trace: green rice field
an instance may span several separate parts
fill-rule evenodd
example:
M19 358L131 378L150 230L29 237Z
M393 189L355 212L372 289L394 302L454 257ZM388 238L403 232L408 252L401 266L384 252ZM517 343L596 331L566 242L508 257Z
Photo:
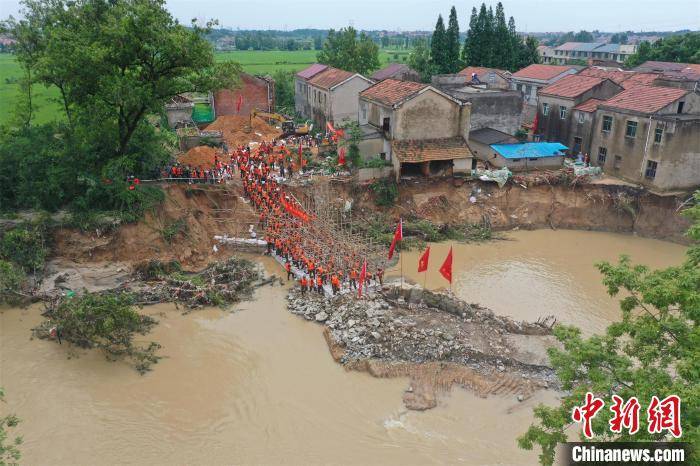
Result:
M308 66L316 61L316 50L300 50L298 51L246 51L216 52L216 61L232 60L240 63L244 71L253 74L270 74L279 69L291 71L298 71ZM12 116L12 112L16 104L18 89L17 80L21 75L21 70L13 55L4 53L0 57L0 102L2 109L0 116L0 124L8 123ZM58 100L58 93L56 89L37 86L33 89L36 106L35 123L43 123L63 117ZM382 65L395 61L406 62L408 55L407 51L382 50L379 55Z

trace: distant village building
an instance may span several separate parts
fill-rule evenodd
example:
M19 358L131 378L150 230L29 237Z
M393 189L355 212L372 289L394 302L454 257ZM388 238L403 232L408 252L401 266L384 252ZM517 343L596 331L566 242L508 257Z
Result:
M652 61L648 61L635 68L635 72L647 73L656 75L655 84L671 87L675 87L690 90L700 90L700 64L694 64Z
M378 82L387 79L394 79L404 81L420 82L421 78L420 73L405 64L397 63L392 63L386 67L375 72L371 77L372 80Z
M549 63L566 64L574 60L578 61L582 60L588 62L589 60L593 62L600 61L623 63L629 56L635 53L637 49L637 45L630 45L607 43L566 42L552 50L554 54L549 56Z
M472 154L467 144L470 124L470 106L427 84L387 79L368 88L360 93L359 122L364 136L361 147L364 157L379 154L392 161L397 179L404 175L428 175L466 173L472 169Z
M511 73L507 71L493 68L477 67L466 67L457 74L466 76L468 81L473 84L484 84L487 89L510 89L511 83Z
M433 75L431 84L440 90L464 103L471 103L470 122L470 130L475 130L483 128L492 128L512 135L521 127L523 108L523 99L520 91L495 88L489 89L486 84L473 84L471 75L457 74Z
M217 116L230 115L242 115L247 116L255 109L266 112L271 112L275 110L275 84L273 79L268 76L256 76L245 73L239 75L240 82L238 87L233 89L222 89L214 93L214 104Z
M577 75L569 75L543 88L539 92L537 120L537 128L533 128L535 132L543 140L563 143L570 147L573 154L589 151L588 140L583 141L590 132L593 119L587 118L588 113L574 111L575 107L591 99L605 100L622 91L622 87L609 79L597 77Z
M193 124L192 117L194 106L193 100L184 95L177 95L172 97L169 102L164 105L169 127L172 129L190 124Z
M581 67L569 65L554 65L532 64L516 72L512 76L511 88L521 92L526 105L535 106L537 103L537 94L538 90L555 82L568 75L577 73Z
M537 46L537 52L539 56L541 63L546 64L555 64L554 48L543 45Z
M323 127L329 122L335 125L339 125L345 122L357 121L358 109L358 94L373 84L371 80L359 74L346 71L320 64L315 64L296 74L295 81L295 110L305 118L313 120L318 126Z
M700 186L700 95L684 89L650 86L634 86L597 105L591 145L594 151L591 158L594 164L603 167L605 172L659 191L689 189Z

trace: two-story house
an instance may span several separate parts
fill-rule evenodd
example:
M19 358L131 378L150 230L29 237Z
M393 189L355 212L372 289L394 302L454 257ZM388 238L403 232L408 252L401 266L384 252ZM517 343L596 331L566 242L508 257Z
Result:
M368 88L360 93L358 118L360 126L366 136L362 146L381 154L392 162L397 178L403 175L431 175L469 171L472 167L472 155L467 144L470 124L470 106L427 84L387 79Z
M593 150L592 163L603 167L605 172L659 191L690 189L700 186L700 95L684 89L646 86L636 86L625 90L611 98L597 104L591 144Z
M345 122L357 121L359 93L373 84L371 80L359 74L346 71L324 65L315 64L296 74L295 82L295 109L302 117L311 119L322 128L329 122L335 125L341 125Z
M579 67L567 65L554 65L532 64L516 72L511 75L511 89L518 90L523 94L524 103L534 107L537 103L537 94L538 90L551 84L568 75L577 73Z
M622 87L609 79L589 76L577 75L567 76L550 85L543 88L539 91L537 120L537 126L534 130L536 135L543 140L563 143L575 154L588 152L590 145L589 136L591 132L592 119L587 112L574 109L579 105L592 99L599 100L605 100L622 91Z

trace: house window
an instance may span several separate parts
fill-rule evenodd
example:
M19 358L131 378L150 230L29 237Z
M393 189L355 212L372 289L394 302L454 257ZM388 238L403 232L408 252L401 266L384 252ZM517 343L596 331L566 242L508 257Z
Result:
M363 103L361 106L362 118L364 120L366 120L367 116L367 105Z
M599 147L598 155L597 160L599 166L604 166L607 156L607 148L603 147Z
M663 132L663 128L657 126L655 130L654 141L657 144L662 142Z
M566 119L567 113L567 107L565 106L561 106L560 109L560 119Z
M542 109L543 113L543 116L548 116L549 112L549 106L547 103L543 103Z
M517 84L517 90L522 92L523 90L523 85L521 84Z
M494 72L490 72L489 74L489 78L488 79L490 83L495 83L495 74Z
M626 137L631 138L636 138L637 122L633 121L632 121L627 121L626 130Z
M390 119L391 118L387 117L383 119L383 122L382 129L387 132L390 131Z
M578 122L579 124L583 124L585 120L585 116L583 112L578 112Z
M614 160L613 168L617 170L620 168L622 159L622 156L618 155L615 155Z
M602 125L602 131L605 132L610 132L612 127L612 117L610 116L603 116Z
M677 113L680 114L683 112L684 106L684 101L680 101L679 103L678 101L678 106Z
M525 88L525 93L528 95L532 94L531 93L531 87L530 85L526 85Z
M538 160L538 158L528 158L529 161L534 162Z
M653 161L649 160L646 167L645 174L645 178L650 179L648 180L653 180L655 177L658 164L656 161Z
M574 143L573 152L574 154L578 154L581 152L582 144L582 138L580 137L574 137Z

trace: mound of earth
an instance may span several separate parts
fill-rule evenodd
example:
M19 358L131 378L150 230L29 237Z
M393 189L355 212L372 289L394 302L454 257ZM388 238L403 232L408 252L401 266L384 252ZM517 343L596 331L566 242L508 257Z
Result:
M219 117L205 129L221 131L224 139L228 146L232 148L248 144L251 142L259 142L268 141L281 136L282 132L261 119L256 117L251 120L249 117L233 115L225 115Z
M178 160L181 164L195 167L208 168L214 165L216 155L223 159L221 152L214 148L207 146L198 146L192 148L187 152L179 157Z

